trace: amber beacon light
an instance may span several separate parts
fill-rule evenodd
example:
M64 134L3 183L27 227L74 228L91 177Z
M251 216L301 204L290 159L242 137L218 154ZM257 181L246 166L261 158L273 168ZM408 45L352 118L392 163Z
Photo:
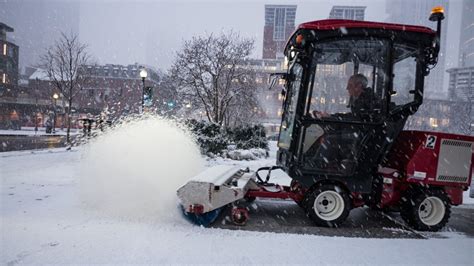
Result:
M444 8L441 6L436 6L438 7L434 7L431 11L431 14L429 20L432 21L438 21L444 19Z

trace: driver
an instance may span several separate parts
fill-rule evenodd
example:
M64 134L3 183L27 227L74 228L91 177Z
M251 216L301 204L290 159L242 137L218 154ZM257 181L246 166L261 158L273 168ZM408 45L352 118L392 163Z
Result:
M324 127L325 135L319 144L316 140L308 151L309 158L318 168L331 169L338 171L345 171L351 169L351 161L353 164L355 150L353 150L356 139L354 139L354 129L345 130L344 126L333 125ZM372 107L377 105L375 96L370 88L367 88L368 80L363 74L354 74L349 79L346 88L350 97L348 106L352 112L348 113L337 113L330 115L325 112L312 111L312 116L317 118L330 117L341 119L349 119L354 118L362 120L365 119L370 119ZM339 166L343 164L345 166Z
M374 95L371 90L367 88L368 83L368 79L362 74L355 74L350 77L347 84L346 88L350 97L348 106L351 110L351 113L347 114L335 114L339 117L343 117L348 115L361 118L362 114L366 114L370 111L372 106L377 106ZM313 116L319 118L331 116L325 112L321 112L314 110L312 113Z

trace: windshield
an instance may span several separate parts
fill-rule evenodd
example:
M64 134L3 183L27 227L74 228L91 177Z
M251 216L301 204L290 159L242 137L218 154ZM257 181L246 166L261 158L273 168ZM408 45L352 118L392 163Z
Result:
M285 111L282 122L278 146L282 148L288 149L291 142L294 125L296 110L303 72L303 67L298 63L294 63L290 69L290 73L293 79L290 83L287 95L287 99L285 105Z

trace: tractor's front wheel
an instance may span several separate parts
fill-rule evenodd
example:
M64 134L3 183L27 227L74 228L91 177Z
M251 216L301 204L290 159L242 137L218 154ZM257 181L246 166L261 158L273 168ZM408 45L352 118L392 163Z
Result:
M402 204L401 215L404 220L411 226L417 230L424 231L438 231L446 225L449 219L451 211L450 208L450 200L444 191L439 189L431 189L429 190L424 190L413 193L404 199L407 200Z
M319 226L332 227L337 227L344 222L348 215L349 215L351 203L347 192L339 186L330 184L325 184L319 186L310 192L305 198L305 208L308 216Z

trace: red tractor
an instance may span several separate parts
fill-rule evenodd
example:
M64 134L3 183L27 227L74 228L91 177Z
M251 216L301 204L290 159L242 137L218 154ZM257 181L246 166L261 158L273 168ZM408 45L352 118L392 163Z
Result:
M280 133L278 141L277 166L260 170L270 170L265 180L259 176L259 171L253 173L223 166L208 169L179 189L178 194L185 214L195 222L206 225L211 223L222 208L241 199L270 198L289 198L297 202L317 225L334 227L342 224L349 214L350 210L364 205L379 209L399 210L403 219L415 229L437 231L449 221L450 206L462 204L462 193L469 187L473 170L473 157L474 137L431 132L403 131L407 118L415 113L423 101L425 77L436 64L438 56L441 21L444 17L442 9L434 9L429 20L437 21L438 30L434 31L427 27L349 20L321 20L301 24L289 39L285 52L288 62L287 72L276 74L286 81L283 93L285 97ZM271 169L282 168L292 180L291 187L268 185ZM234 222L242 225L249 216L245 208L234 208L232 214Z

